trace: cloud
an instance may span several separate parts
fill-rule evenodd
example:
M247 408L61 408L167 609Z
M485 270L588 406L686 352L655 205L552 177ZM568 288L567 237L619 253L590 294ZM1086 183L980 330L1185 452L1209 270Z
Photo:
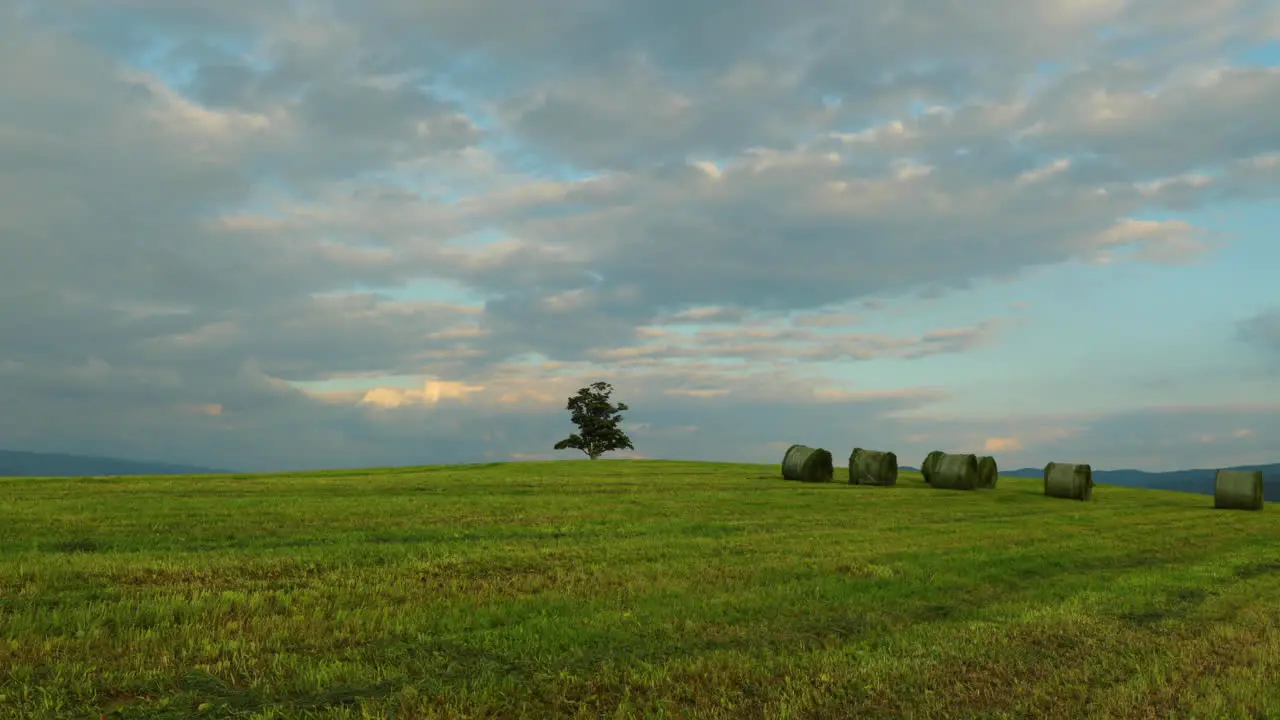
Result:
M180 405L181 408L199 414L216 417L221 415L223 409L221 405L216 403L209 403L198 405Z
M719 388L703 389L670 388L664 391L664 394L671 396L697 398L712 398L724 396L729 394L728 390Z
M983 444L983 449L988 452L1008 452L1020 450L1023 444L1016 438L1008 437L993 437L987 438Z
M1207 67L1172 78L1157 93L1133 85L1116 92L1101 92L1083 87L1046 98L1046 104L1054 109L1054 117L1043 126L1040 137L1046 148L1061 152L1078 152L1084 149L1109 157L1131 178L1158 177L1243 160L1275 149L1280 132L1264 119L1280 110L1280 72L1275 68ZM1224 107L1233 110L1229 118L1222 115Z
M563 400L582 384L607 377L630 402L653 444L646 456L774 459L777 444L803 436L835 445L857 435L884 444L929 442L1018 453L1095 449L1105 457L1165 457L1073 425L976 424L959 430L906 415L952 397L966 375L1020 351L1017 338L1047 302L983 294L999 283L1044 272L1044 288L1087 262L1188 273L1223 250L1222 233L1196 212L1220 203L1272 202L1280 191L1280 77L1273 68L1235 66L1225 57L1272 38L1278 16L1264 0L996 1L980 13L961 3L778 1L595 2L589 10L558 0L376 0L317 4L0 2L0 66L22 70L0 74L0 370L1 434L26 447L263 468L556 456L546 450L564 427ZM1267 416L1229 422L1224 415L1178 432L1246 452L1268 437ZM1274 314L1262 313L1238 325L1240 339L1265 354L1280 350Z
M825 318L841 316L832 313L815 324L807 314L796 318L755 318L754 322L729 328L703 328L691 333L676 333L648 327L638 329L635 336L643 342L615 347L595 347L585 353L586 358L609 362L617 366L646 365L673 360L728 359L745 362L818 361L824 362L868 360L888 358L912 359L962 352L993 342L1000 321L992 318L967 327L933 330L916 337L897 337L879 334L829 331Z
M1280 308L1260 312L1255 315L1240 322L1238 326L1239 336L1245 341L1270 354L1274 358L1280 361Z
M406 390L384 387L374 388L365 393L361 401L364 403L381 407L398 407L409 404L421 404L434 407L443 399L450 400L465 400L469 395L486 389L481 385L467 385L462 382L427 380L421 390Z
M1202 233L1185 221L1141 221L1126 218L1097 236L1093 241L1099 253L1095 258L1110 261L1112 257L1108 252L1111 248L1120 247L1132 249L1141 259L1158 264L1181 264L1195 260L1208 249L1206 242L1199 237Z

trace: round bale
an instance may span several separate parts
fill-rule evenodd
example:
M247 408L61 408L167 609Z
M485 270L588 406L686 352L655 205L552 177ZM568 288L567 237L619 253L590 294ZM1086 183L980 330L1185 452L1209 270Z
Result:
M960 490L974 490L979 484L979 473L977 457L973 454L951 454L943 453L933 462L930 475L929 482L934 488Z
M946 454L942 451L936 450L929 453L921 465L921 473L923 478L926 483L930 483L930 478L935 471L938 460Z
M1093 484L1091 466L1087 464L1078 464L1051 462L1044 467L1044 492L1046 496L1087 501L1091 499Z
M1217 470L1215 478L1214 505L1218 509L1262 510L1264 506L1264 494L1263 475L1261 471Z
M790 448L784 457L782 468L783 479L811 482L831 482L834 474L833 459L831 453L825 449L808 447L801 445L795 445Z
M995 489L998 479L998 466L993 456L980 456L978 460L979 482L977 487L980 489Z
M798 448L805 447L802 445L794 444L788 448L784 454L782 464L785 468L788 459L793 451ZM785 478L785 472L784 475Z
M849 484L871 485L878 486L891 486L896 485L898 472L898 461L895 453L888 451L878 451L854 448L849 458Z

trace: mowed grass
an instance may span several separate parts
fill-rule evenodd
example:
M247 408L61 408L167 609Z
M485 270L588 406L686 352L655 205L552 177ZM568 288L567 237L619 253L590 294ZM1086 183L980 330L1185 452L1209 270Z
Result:
M1280 512L1216 511L1206 496L1099 486L1090 503L1045 498L1039 481L1002 479L995 491L935 491L907 472L895 488L800 484L781 480L778 466L605 460L242 476L0 480L0 718L370 718L555 717L860 718L1280 718Z

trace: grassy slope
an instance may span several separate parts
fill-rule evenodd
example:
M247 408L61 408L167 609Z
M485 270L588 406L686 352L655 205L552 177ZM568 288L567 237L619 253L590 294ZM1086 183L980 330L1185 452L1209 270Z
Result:
M907 473L897 489L797 484L779 480L777 466L601 460L238 477L0 480L0 717L187 717L304 717L647 716L688 717L1171 717L1280 717L1280 508L1259 513L1215 511L1203 496L1100 486L1091 504L1045 498L1037 481L1004 479L996 492L937 492Z

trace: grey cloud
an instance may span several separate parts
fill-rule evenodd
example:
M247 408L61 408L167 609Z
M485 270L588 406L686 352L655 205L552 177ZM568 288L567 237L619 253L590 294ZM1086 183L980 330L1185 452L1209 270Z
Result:
M46 362L41 364L11 361L3 374L10 383L21 383L23 392L36 394L45 399L71 401L95 398L106 400L121 399L134 404L142 403L149 404L164 403L181 394L183 383L181 376L171 368L135 365L113 365L95 356L83 362L54 365Z
M106 306L96 300L56 288L39 290L11 284L0 292L0 337L5 338L2 357L16 361L61 363L84 361L90 352L107 361L119 360L126 356L130 345L152 336L183 331L191 325L189 314L181 310L144 313Z
M1280 309L1271 309L1257 314L1241 322L1238 328L1241 338L1267 352L1274 353L1275 359L1280 360Z
M482 133L460 109L424 86L438 75L429 68L389 68L387 72L372 75L360 60L377 49L378 41L318 8L261 8L231 2L217 8L188 5L177 7L135 6L90 10L73 2L53 3L40 15L58 18L55 24L74 37L92 37L104 27L119 27L123 37L99 43L134 55L157 54L161 64L188 71L190 82L176 87L197 101L218 109L261 113L283 129L258 140L254 147L252 171L280 176L295 186L347 177L401 162L474 145ZM255 57L226 49L237 45L255 48ZM171 41L169 48L156 37Z
M0 136L0 247L7 261L0 268L0 279L10 311L0 319L15 352L51 352L81 359L89 351L116 358L124 345L163 333L190 330L231 317L269 306L316 292L344 289L360 282L394 284L414 273L392 261L355 268L349 259L316 242L319 237L212 226L206 218L235 209L248 200L254 186L246 168L237 165L250 150L233 142L213 160L191 152L182 128L162 124L152 114L165 109L153 91L110 74L92 55L57 39L43 45L17 36L4 44L6 59L25 71L0 78L5 92L25 100L2 113L8 131ZM173 306L187 311L137 317L116 308L126 304Z
M244 357L256 358L260 369L271 376L291 381L315 381L346 373L394 375L418 373L435 358L451 350L468 349L478 330L475 314L467 309L440 304L401 302L368 293L329 297L316 297L275 305L256 312L238 311L224 314L221 320L177 333L153 336L135 357L173 364L193 372L212 372L235 365Z
M551 153L585 169L663 166L690 156L726 156L745 146L791 144L799 133L820 128L828 121L820 104L797 102L795 81L759 63L732 68L708 82L693 86L662 74L646 59L626 58L613 72L597 66L592 75L549 85L504 103L504 116L514 132L544 152ZM764 103L775 109L767 115L755 111Z
M212 242L199 222L200 216L246 201L250 191L246 176L233 164L194 155L182 125L167 126L154 118L158 101L151 92L133 92L139 86L115 76L94 57L65 42L14 35L14 42L0 41L0 59L24 71L0 76L0 92L20 99L16 116L3 110L7 131L0 140L0 213L5 218L0 243L7 261L0 268L0 282L7 288L39 293L51 278L57 278L74 294L144 302L174 302L201 297L234 297L255 279L254 259L231 241Z
M871 218L809 206L794 188L817 190L823 182L858 180L855 168L807 167L808 175L774 170L748 180L731 176L718 182L714 193L705 190L707 179L695 173L655 172L653 181L686 188L683 194L649 196L650 204L663 202L664 212L583 215L558 227L549 221L521 228L538 236L565 238L581 232L597 272L657 290L651 294L674 305L729 302L758 307L810 306L847 299L855 292L879 293L908 284L963 288L971 279L988 273L999 277L1026 265L1057 262L1079 251L1084 240L1105 230L1114 220L1140 208L1144 202L1173 202L1172 196L1140 192L1130 183L1159 171L1194 167L1212 147L1228 160L1237 150L1212 143L1179 157L1180 149L1164 147L1165 166L1142 167L1143 158L1128 155L1120 142L1099 145L1108 152L1079 158L1061 171L1029 188L1009 189L987 215L980 205L960 199L977 176L1006 181L1046 163L1078 129L1069 122L1030 137L1027 149L991 141L996 135L1030 127L1046 111L1033 108L1003 116L960 111L946 118L927 116L907 127L918 138L898 148L905 153L935 147L924 157L941 162L921 184L926 198L934 194L957 201L949 207L965 207L963 220L931 212ZM1228 167L1233 177L1212 187L1222 196L1233 191L1266 193L1254 180L1266 169L1243 159ZM613 186L618 205L646 191L636 184ZM1186 104L1234 116L1232 106L1207 102L1211 97ZM1262 135L1239 152L1267 149L1270 140ZM948 160L942 149L968 147L969 154ZM1156 258L1168 255L1147 244L1142 257ZM604 243L584 238L617 238L622 233L621 242ZM831 257L849 257L849 266L830 262ZM1004 163L1005 169L992 176L992 162ZM923 255L937 260L933 263L908 262ZM764 206L752 198L768 195L773 201ZM777 177L773 184L760 183L759 177ZM790 238L784 253L778 238ZM859 274L859 270L875 267L876 273ZM1164 132L1174 132L1174 116Z
M242 65L212 61L201 64L196 71L190 85L192 96L207 106L221 109L247 106L257 77L253 70Z
M827 311L796 316L792 321L796 325L802 327L827 327L855 325L863 320L860 316L837 312Z
M1177 47L1203 57L1248 38L1250 13L1266 7L1265 2L1193 3L1148 2L1090 4L997 2L976 13L970 5L950 1L871 3L753 1L728 8L713 2L646 3L604 2L585 9L564 0L406 3L401 0L327 3L330 14L253 11L237 5L215 11L186 6L166 13L136 5L127 14L142 25L188 34L201 23L235 30L243 36L268 35L279 58L276 74L300 78L316 77L316 70L353 69L377 55L385 72L446 73L496 99L518 97L512 86L491 83L503 73L525 85L539 76L561 78L527 97L513 127L546 150L590 164L629 165L687 151L721 152L752 144L784 142L803 124L834 121L853 127L902 110L909 101L956 102L970 94L1005 95L1014 90L1042 59L1079 61L1134 43L1175 38ZM693 106L663 111L676 92L697 99ZM821 98L844 96L839 114L823 113ZM1143 88L1157 77L1147 70L1127 73ZM467 58L462 62L445 62L444 48ZM743 112L767 101L772 113ZM209 73L226 75L226 66L215 61ZM1110 40L1098 35L1103 26L1113 31Z
M568 295L554 295L512 294L486 302L482 325L495 335L492 359L496 360L524 352L538 352L553 358L577 358L590 348L622 344L634 339L635 327L650 318L643 297L629 295L624 289L584 287ZM557 306L559 297L565 305Z
M1227 164L1221 171L1205 173L1190 172L1148 183L1144 192L1151 202L1170 208L1183 211L1199 209L1212 202L1244 202L1264 200L1275 196L1280 188L1280 152L1274 152Z
M809 3L799 10L793 3L755 2L747 9L735 4L731 20L718 17L719 9L703 3L681 3L678 10L683 17L657 29L656 19L677 8L643 6L644 19L603 28L614 9L604 5L597 23L564 30L561 40L570 43L579 32L617 39L595 50L594 62L572 64L560 73L574 79L549 83L527 113L513 117L513 128L538 146L573 157L585 166L629 167L682 153L718 154L726 147L767 144L786 146L801 128L856 128L903 112L909 103L942 104L961 102L975 94L1000 97L1016 93L1043 59L1075 61L1106 52L1109 44L1097 32L1104 27L1129 30L1110 42L1153 41L1151 10L1169 11L1166 4L1136 3L1127 9L1118 3L989 3L978 13L969 5L942 0L924 3ZM766 102L772 113L741 112L748 105L726 89L756 61L767 57L770 78L745 89L753 108ZM1160 79L1159 70L1122 71L1136 90ZM1232 33L1198 49L1204 55L1226 47L1248 27L1235 26ZM671 93L701 84L695 105L675 106ZM548 52L516 43L512 52L527 57ZM633 69L635 56L646 60L643 76L613 68ZM841 100L837 111L823 110L823 98ZM1195 25L1164 25L1165 32L1186 31ZM1120 80L1121 67L1108 71L1110 81ZM703 34L712 25L723 31Z
M383 88L365 85L329 83L312 86L306 92L300 104L300 114L320 130L338 136L383 139L395 139L414 132L411 125L417 118L440 112L446 105L413 88Z
M669 167L582 186L544 201L544 207L562 206L565 212L533 217L496 211L489 219L530 245L511 253L444 260L452 275L499 297L491 301L485 321L498 338L508 332L524 336L517 344L562 358L588 347L582 335L626 336L631 326L693 306L722 305L777 311L816 307L863 297L901 292L904 288L965 289L977 278L1004 277L1026 266L1059 262L1086 251L1090 239L1141 206L1142 196L1134 187L1108 186L1104 195L1058 174L1025 186L1011 178L1000 185L975 189L962 171L944 168L912 179L860 175L856 169L822 155L767 154L722 168L715 180L701 170L676 173ZM634 291L626 303L613 303L586 333L562 311L548 311L549 298L575 291L599 306L591 273ZM535 250L539 243L555 244L559 251ZM1153 258L1151 241L1143 249Z
M1167 89L1150 98L1136 89L1102 97L1081 95L1096 92L1096 85L1087 85L1082 92L1047 99L1043 116L1050 119L1044 136L1036 142L1048 151L1080 153L1089 152L1110 157L1122 162L1134 180L1149 179L1229 163L1280 149L1280 128L1270 119L1280 115L1280 72L1273 68L1225 69L1197 83Z
M628 167L690 152L728 153L740 146L794 141L797 126L818 126L839 116L844 124L861 124L914 100L950 101L976 89L1007 91L1039 59L1069 50L1079 54L1098 45L1092 31L1111 14L1103 4L1099 14L1064 3L1004 3L984 14L953 2L869 4L813 0L802 3L760 0L726 6L715 2L595 3L588 9L563 0L411 3L387 0L361 3L336 2L330 5L348 35L364 41L359 48L340 47L357 67L378 67L381 73L431 68L505 106L512 128L543 151L590 166ZM822 97L842 96L840 113L823 110ZM924 55L949 71L920 67ZM677 94L697 99L693 108L676 101ZM466 59L448 62L446 50ZM753 111L766 102L772 113Z
M855 177L846 197L824 192L823 181L843 176L818 168L811 179L798 181L795 170L729 172L712 191L691 183L679 191L657 195L642 184L635 184L629 204L645 197L647 210L566 226L558 237L578 242L598 272L613 280L643 287L668 306L728 303L769 310L811 307L928 284L962 288L972 278L1002 274L1019 267L1069 258L1080 238L1105 230L1118 214L1134 206L1122 198L1095 196L1081 189L1003 189L1001 198L970 199L959 178L873 188L886 196L879 204L862 197ZM918 198L935 194L950 196L949 209L925 209Z
M692 323L701 325L732 324L743 322L746 318L747 313L743 308L733 307L714 307L689 308L654 319L653 324L658 325L666 325L688 323Z
M586 354L590 357L622 367L652 365L662 361L680 358L723 359L771 362L820 361L824 362L894 358L913 359L965 351L991 342L999 323L993 319L968 327L931 331L918 337L842 332L823 332L798 324L794 327L768 326L701 330L689 336L660 332L651 343L614 347L596 345Z

